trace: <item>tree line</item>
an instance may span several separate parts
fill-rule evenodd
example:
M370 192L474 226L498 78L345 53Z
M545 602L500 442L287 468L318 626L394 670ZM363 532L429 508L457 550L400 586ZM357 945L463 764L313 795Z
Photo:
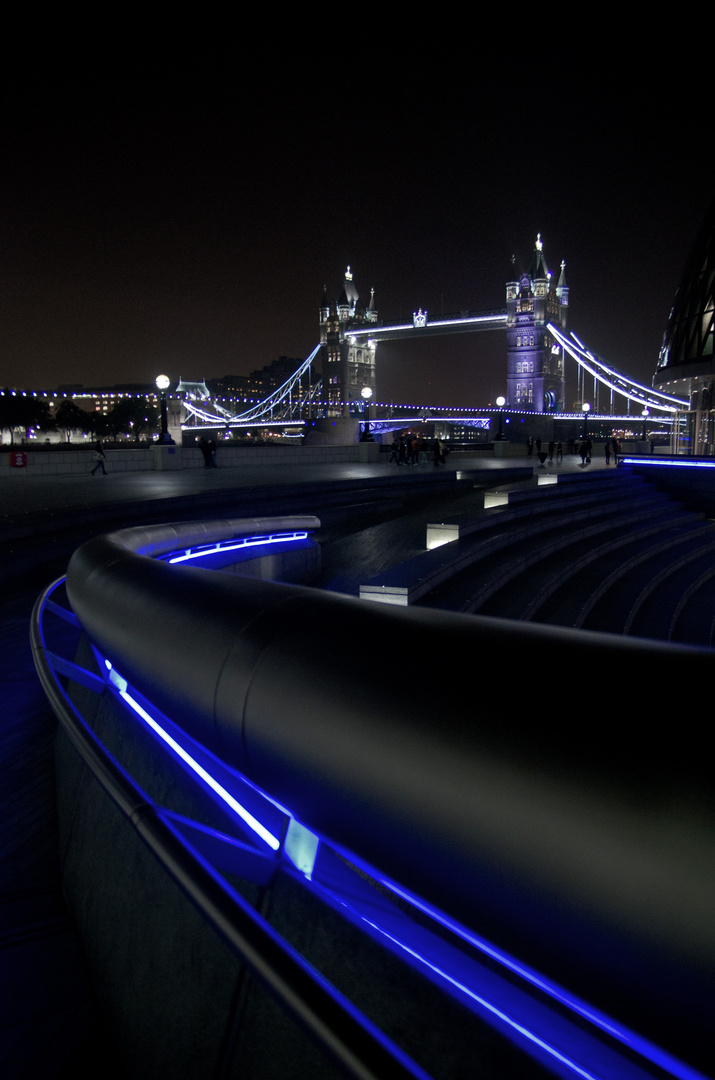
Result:
M122 398L107 414L82 410L71 398L64 398L54 413L47 402L42 399L6 391L0 395L0 433L8 431L11 446L17 434L35 430L40 432L61 431L65 433L66 442L70 442L72 433L77 432L97 438L116 437L122 435L128 435L137 440L150 437L160 430L160 410L142 398Z

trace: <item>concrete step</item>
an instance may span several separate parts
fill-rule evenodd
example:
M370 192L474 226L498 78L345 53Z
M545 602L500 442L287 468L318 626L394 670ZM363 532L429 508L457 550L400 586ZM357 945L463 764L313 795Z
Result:
M569 626L576 625L583 609L598 591L604 580L620 566L640 546L647 547L657 540L662 541L665 534L679 535L683 528L696 529L701 523L692 520L692 516L672 505L661 511L655 508L653 513L632 523L632 527L624 532L627 522L619 516L597 536L579 535L568 548L561 549L557 560L551 552L536 566L506 590L502 590L491 602L482 609L482 614L498 614L505 617Z

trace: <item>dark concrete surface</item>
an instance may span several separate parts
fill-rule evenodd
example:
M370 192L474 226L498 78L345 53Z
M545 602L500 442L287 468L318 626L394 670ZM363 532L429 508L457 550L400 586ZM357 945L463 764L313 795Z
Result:
M0 1020L0 1073L5 1079L73 1076L96 1065L97 1049L110 1041L97 1016L81 950L59 889L53 755L56 724L34 672L28 633L32 604L45 586L62 574L74 549L95 534L141 522L296 513L317 514L322 520L323 570L319 584L326 589L356 593L359 582L353 570L357 552L375 572L405 556L424 534L425 515L437 520L474 498L473 486L492 487L514 466L531 466L535 472L580 472L580 459L566 457L563 464L538 468L538 458L492 459L452 453L446 466L388 466L386 454L378 464L270 466L187 470L179 472L141 472L45 478L14 470L0 481L0 591L3 599L0 620L0 821L0 987L4 1004ZM459 486L456 479L459 470L473 474ZM590 469L606 467L601 460Z
M0 985L3 1007L0 1017L0 1073L5 1079L77 1076L100 1068L104 1076L111 1075L111 1036L102 1030L79 944L59 889L53 756L56 724L34 672L28 634L30 615L38 593L64 570L73 550L92 535L138 522L295 512L316 513L324 520L326 537L335 539L334 558L324 560L324 586L350 591L351 535L355 528L391 521L389 544L386 533L371 535L376 564L395 558L415 534L417 509L448 507L471 492L471 483L456 491L456 470L478 470L483 486L499 483L499 474L515 465L539 465L534 459L482 460L452 454L447 466L336 465L197 470L174 473L129 473L103 476L36 478L18 471L0 482L0 586L3 598L0 621L0 821ZM575 458L551 471L581 469Z

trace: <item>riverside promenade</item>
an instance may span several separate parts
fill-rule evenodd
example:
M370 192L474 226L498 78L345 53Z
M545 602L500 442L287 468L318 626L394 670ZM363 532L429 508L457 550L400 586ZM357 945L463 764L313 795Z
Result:
M0 1074L5 1078L70 1077L95 1068L112 1077L111 1032L104 1031L94 1003L78 940L61 896L55 809L53 746L56 724L34 672L27 628L35 599L45 586L62 574L75 547L95 534L144 522L269 515L273 513L316 513L324 522L327 539L345 537L364 522L388 521L390 542L399 548L404 520L396 512L398 506L413 516L421 506L433 513L448 511L458 497L457 478L461 473L468 486L496 486L507 469L528 466L539 472L581 471L580 458L567 458L562 465L539 469L536 458L498 459L452 454L446 466L395 467L387 465L385 454L379 463L273 464L164 472L127 472L90 476L91 461L84 475L32 476L29 470L9 470L0 479L0 585L3 597L0 621L0 807L3 825L0 837L0 987L4 1004L0 1024ZM602 460L589 468L606 467Z

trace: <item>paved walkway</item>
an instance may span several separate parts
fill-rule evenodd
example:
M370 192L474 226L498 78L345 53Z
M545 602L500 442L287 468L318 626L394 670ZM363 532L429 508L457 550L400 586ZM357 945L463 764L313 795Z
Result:
M431 463L414 467L389 465L381 461L376 464L342 464L242 467L220 467L216 470L190 469L174 472L130 472L91 476L89 469L86 476L35 477L20 470L14 470L10 476L0 480L0 521L28 513L62 510L177 499L219 491L249 490L343 481L367 481L399 473L407 484L410 477L436 471ZM530 465L544 474L582 470L579 457L566 456L562 464L540 467L535 457L493 459L476 455L456 453L450 456L446 466L440 466L437 471L451 473L464 469L500 470L518 465ZM605 468L605 460L593 460L588 469Z

